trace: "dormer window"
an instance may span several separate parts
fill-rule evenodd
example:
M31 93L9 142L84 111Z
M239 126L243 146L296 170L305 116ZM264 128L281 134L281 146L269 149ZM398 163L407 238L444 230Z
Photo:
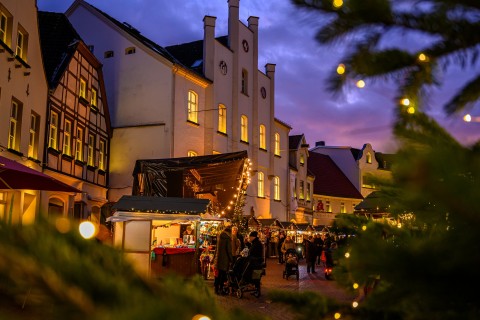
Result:
M129 47L125 49L125 55L135 54L134 53L136 52L136 48L134 47Z
M104 54L104 58L113 58L114 56L114 51L110 51L112 50L108 51L105 51Z
M305 159L303 154L301 155L300 156L300 160L299 161L301 166L304 166L305 164Z
M372 162L372 156L370 152L369 151L366 155L366 163L367 163L371 164Z

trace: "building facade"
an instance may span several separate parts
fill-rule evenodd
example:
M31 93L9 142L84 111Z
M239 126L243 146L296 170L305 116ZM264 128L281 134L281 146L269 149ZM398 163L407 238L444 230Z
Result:
M110 136L110 123L101 64L81 39L63 13L39 12L39 27L46 74L49 86L46 139L44 158L44 172L63 182L76 188L82 192L74 195L66 193L43 192L44 202L48 203L46 210L49 216L61 215L81 220L88 219L98 224L100 223L100 209L107 201L107 192Z
M203 23L204 35L202 40L164 48L146 38L136 29L127 23L122 23L83 1L78 0L65 12L72 24L103 65L113 130L111 146L109 201L115 202L123 195L132 194L132 172L136 160L171 158L233 152L246 150L252 162L252 179L247 191L244 215L252 214L266 218L275 217L284 220L288 210L287 197L289 184L284 169L288 163L288 132L290 127L275 119L275 64L267 64L264 71L258 70L258 17L249 17L247 26L239 20L239 0L228 0L228 35L215 37L216 17L205 16Z
M309 146L306 142L305 136L302 134L289 136L289 158L290 192L290 214L287 220L295 220L296 223L313 223L313 184L315 177L308 169L308 163L309 153L308 148Z
M47 98L48 89L44 71L40 47L37 20L37 9L35 0L24 0L20 6L18 0L0 0L0 128L0 150L2 156L14 160L35 170L42 171L42 163L44 148L44 139ZM27 224L35 221L36 215L41 206L41 200L40 191L30 190L0 190L0 218L4 218L7 204L13 203L13 214L12 221L16 223Z

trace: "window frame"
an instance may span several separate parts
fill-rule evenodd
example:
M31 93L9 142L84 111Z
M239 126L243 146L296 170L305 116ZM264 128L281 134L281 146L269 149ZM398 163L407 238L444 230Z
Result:
M96 88L91 88L91 96L90 103L91 107L97 108L98 104L98 92Z
M274 155L279 156L280 156L280 135L277 131L274 136L275 142L274 151Z
M82 127L78 126L77 126L76 130L75 141L75 160L82 161L83 163L83 146L84 142L83 137L84 130ZM80 131L80 135L79 133Z
M304 200L305 198L305 188L304 181L302 180L300 180L299 187L299 198L300 200Z
M66 119L64 120L63 137L64 135L62 152L64 155L71 156L72 152L72 142L71 144L73 123L71 119Z
M0 41L1 41L6 44L7 43L8 35L8 24L9 20L7 15L3 12L2 8L0 6ZM4 27L2 30L2 22L4 22ZM3 31L3 36L2 34Z
M274 196L274 200L279 201L281 200L280 189L280 178L277 176L276 175L273 179Z
M306 182L306 201L311 201L311 194L310 196L311 190L311 184L308 182Z
M38 142L39 134L40 116L34 112L32 110L30 118L29 138L28 153L28 157L33 159L37 159L38 153Z
M95 166L95 135L93 134L89 134L88 137L88 144L87 161L87 165L93 167Z
M187 153L187 157L194 157L198 156L198 153L192 150L189 150Z
M106 159L107 161L106 154L106 141L102 139L100 139L99 144L99 168L100 170L105 171L106 169Z
M257 174L257 186L258 188L257 197L262 198L266 197L265 196L265 186L264 173L260 171L258 171Z
M243 143L244 142L248 143L248 117L245 115L241 115L240 128L241 132L240 133L240 139Z
M79 92L78 94L79 98L82 98L86 100L87 83L85 79L84 78L80 78L79 81Z
M19 151L20 146L22 118L22 103L15 99L12 99L11 103L10 116L9 124L8 148L17 151Z
M198 124L198 95L195 91L191 90L188 91L187 102L187 121L192 122Z
M49 125L49 138L48 147L57 150L58 146L58 132L59 114L58 112L51 110L50 114Z
M265 150L267 150L266 145L266 129L265 125L261 124L259 127L259 148Z
M218 126L217 131L221 133L226 134L227 122L227 113L226 106L222 104L219 104L218 109Z
M246 69L242 69L241 78L241 93L248 95L248 72Z

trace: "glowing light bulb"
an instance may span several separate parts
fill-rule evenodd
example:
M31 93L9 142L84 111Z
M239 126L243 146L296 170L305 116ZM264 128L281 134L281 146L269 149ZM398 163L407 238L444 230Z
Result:
M410 100L407 98L405 98L401 100L401 104L405 106L409 106L410 104Z
M363 232L364 231L368 228L364 225L362 227Z
M337 312L337 313L334 314L334 318L336 319L340 319L341 318L341 314Z
M348 252L346 252L345 255L346 258L349 258L350 257L350 253Z
M358 80L356 84L357 87L360 88L364 88L366 84L365 83L363 80Z
M340 8L343 4L343 0L333 0L333 6L336 8Z
M86 239L89 239L95 236L96 230L95 225L89 221L85 221L79 224L79 231L81 236Z
M463 118L464 121L467 122L471 122L472 120L472 118L470 114L466 114Z
M195 315L192 319L193 320L211 320L211 318L205 315L199 314Z
M359 286L358 283L354 283L353 286L354 289L358 289Z
M339 64L336 70L339 75L341 75L345 73L345 65L343 64Z
M423 62L427 62L428 60L428 55L427 57L424 53L420 53L418 56L418 60Z
M412 114L416 113L415 112L415 108L411 106L407 109L407 113Z
M357 308L359 304L357 303L359 302L355 301L352 303L352 307L355 308Z

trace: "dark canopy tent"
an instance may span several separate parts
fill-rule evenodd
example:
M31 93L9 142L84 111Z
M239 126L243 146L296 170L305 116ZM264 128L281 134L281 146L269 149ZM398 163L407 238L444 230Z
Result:
M223 211L234 202L230 214L240 198L240 194L246 190L248 165L246 165L247 151L239 152L202 156L163 159L137 160L133 174L134 182L132 194L136 196L176 197L183 198L202 198L211 200L213 207L217 206L217 211Z
M381 191L374 191L367 196L366 196L362 202L355 206L355 214L364 215L368 217L377 218L385 217L389 215L390 207L390 201L387 195Z

